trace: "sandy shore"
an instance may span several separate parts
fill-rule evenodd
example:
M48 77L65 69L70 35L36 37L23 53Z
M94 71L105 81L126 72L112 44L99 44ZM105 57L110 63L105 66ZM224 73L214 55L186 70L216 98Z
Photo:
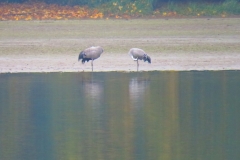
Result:
M152 55L152 64L145 63L142 61L140 62L139 71L147 71L160 70L164 71L173 70L177 71L192 70L240 70L240 55L236 53L237 54L224 54L220 56L216 54L212 54L210 55L202 53L197 56L179 55ZM2 73L35 72L83 72L91 71L91 64L90 62L83 64L77 61L77 55L66 56L59 54L60 55L52 56L41 56L37 57L33 56L23 57L18 56L14 57L1 57L0 72ZM94 61L94 71L100 72L103 71L136 71L136 62L131 60L131 58L126 54L111 55L106 53L104 53L100 58Z
M152 64L145 63L141 60L139 70L142 71L149 71L158 70L163 71L174 70L178 71L189 70L240 70L240 19L236 18L223 19L218 18L216 19L186 19L154 20L133 20L129 21L99 20L95 21L91 20L75 21L52 21L40 22L36 21L30 22L0 22L0 73L39 72L86 72L91 71L91 63L82 64L77 61L78 55L82 49L92 45L100 45L104 48L104 52L100 58L94 61L94 71L136 71L136 62L131 59L127 52L132 47L138 47L143 49L152 57Z

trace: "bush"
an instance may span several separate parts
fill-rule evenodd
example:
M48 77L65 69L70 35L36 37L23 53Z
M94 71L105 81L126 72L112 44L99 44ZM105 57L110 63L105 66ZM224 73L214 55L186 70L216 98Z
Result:
M222 5L222 10L229 13L234 14L240 14L240 5L238 1L239 0L227 0L223 2Z
M161 7L159 10L163 13L170 12L174 12L179 15L192 16L212 16L217 15L236 14L240 14L240 5L238 1L239 0L227 0L221 3L204 3L194 2L190 2L186 4L180 3L170 2L165 6Z
M151 14L153 10L152 5L152 1L154 0L111 0L110 2L103 4L98 7L104 14L109 14L109 13L121 15L123 14L134 15L142 15Z
M108 2L112 0L46 0L43 2L45 2L49 4L53 4L68 5L72 6L75 5L85 5L91 7L95 7Z

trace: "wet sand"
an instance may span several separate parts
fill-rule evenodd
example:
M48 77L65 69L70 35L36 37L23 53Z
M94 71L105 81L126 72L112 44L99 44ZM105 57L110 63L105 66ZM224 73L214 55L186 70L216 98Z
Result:
M95 45L99 45L104 48L104 52L99 59L94 61L94 71L98 72L117 71L129 72L137 69L136 62L132 60L128 54L128 50L133 47L143 48L149 54L152 60L151 64L140 61L139 71L153 71L153 70L166 71L172 70L177 71L202 70L240 70L240 18L201 18L197 19L154 19L148 20L144 19L126 20L92 20L70 21L22 21L18 22L8 21L0 21L0 73L40 72L91 72L91 62L81 64L78 60L78 55L82 49Z

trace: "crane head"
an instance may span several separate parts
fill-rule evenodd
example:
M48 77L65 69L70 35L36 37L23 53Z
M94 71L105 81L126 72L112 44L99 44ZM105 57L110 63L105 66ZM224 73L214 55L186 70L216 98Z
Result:
M151 59L146 53L143 58L144 62L147 61L149 63L151 63Z

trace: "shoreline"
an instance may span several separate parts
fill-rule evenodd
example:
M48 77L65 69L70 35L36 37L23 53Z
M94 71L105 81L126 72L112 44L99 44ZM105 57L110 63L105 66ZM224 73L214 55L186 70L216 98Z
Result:
M91 46L102 46L104 51L100 58L94 61L94 72L108 72L112 71L129 72L136 71L136 64L128 54L129 48L141 48L152 58L152 64L145 63L140 61L139 71L184 71L197 70L201 71L208 70L240 70L240 18L224 18L198 19L191 18L189 19L137 19L125 21L105 20L85 20L77 21L73 20L63 21L54 21L47 23L40 21L0 21L0 73L37 73L44 72L48 73L57 72L92 72L91 67L91 61L83 65L77 60L80 51Z
M240 70L240 54L225 54L219 55L216 53L207 54L203 54L198 53L197 56L186 54L178 54L158 55L153 53L151 56L152 62L151 64L141 61L139 61L139 71L204 71L209 71L232 70ZM67 55L60 55L48 56L34 57L34 55L24 58L17 56L13 58L8 57L0 58L1 63L0 66L0 73L45 73L68 72L92 72L91 67L91 63L90 61L83 64L77 61L78 54L69 56ZM119 54L111 55L107 53L103 53L103 55L98 59L94 61L93 66L93 71L96 72L136 72L136 62L131 59L131 57L126 54ZM57 59L54 57L58 57Z

